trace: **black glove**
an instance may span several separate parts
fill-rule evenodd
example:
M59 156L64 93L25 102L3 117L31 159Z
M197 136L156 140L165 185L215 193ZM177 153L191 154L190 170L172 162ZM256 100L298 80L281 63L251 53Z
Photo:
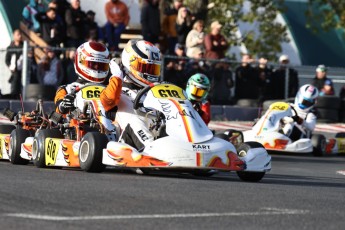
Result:
M292 117L292 118L296 123L301 124L303 123L303 119L297 115L293 116Z
M74 108L74 103L75 95L69 94L67 94L59 105L59 110L63 113L67 113L72 109Z

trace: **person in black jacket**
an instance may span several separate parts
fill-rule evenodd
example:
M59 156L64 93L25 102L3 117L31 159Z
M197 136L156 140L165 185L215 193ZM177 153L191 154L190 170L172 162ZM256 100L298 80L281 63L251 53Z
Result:
M5 62L11 72L11 75L9 81L8 81L11 85L11 98L16 99L18 99L21 92L21 88L22 62L22 55L23 49L22 51L23 46L22 37L20 30L16 29L18 30L14 30L13 35L13 40L9 46L8 45L5 57Z
M71 0L71 7L66 10L65 15L65 19L67 30L67 46L70 47L74 47L76 48L80 46L84 41L85 40L84 25L86 17L85 12L81 10L80 5L80 0Z
M36 20L39 21L42 34L42 39L46 42L47 42L49 46L59 46L64 40L64 28L63 24L56 19L56 10L53 8L48 8L48 10L44 13L39 13L35 15Z
M176 24L175 24L177 35L177 43L185 45L186 43L186 38L188 34L191 30L193 26L193 23L191 15L189 10L185 7L181 7L180 9L179 7L178 14L176 20Z
M292 67L288 67L289 61L289 57L286 55L282 55L279 59L280 64L279 68L275 70L272 74L269 85L267 94L270 98L267 99L285 99L286 97L285 93L286 87L286 76L288 76L288 86L287 91L288 89L287 97L295 97L299 89L299 85L298 72L294 69Z
M143 39L152 43L155 44L159 42L159 36L161 32L160 18L159 1L160 0L146 0L144 4L141 11L141 17L140 21L142 26L142 31Z

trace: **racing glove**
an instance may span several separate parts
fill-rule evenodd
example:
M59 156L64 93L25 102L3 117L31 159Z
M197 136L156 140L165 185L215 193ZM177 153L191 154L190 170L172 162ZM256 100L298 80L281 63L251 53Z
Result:
M301 124L303 123L303 119L297 115L293 116L292 117L292 118L296 123Z
M116 77L121 79L123 82L123 73L119 65L116 60L116 58L115 58L111 59L111 60L109 64L110 68L110 71L112 75L112 77Z
M59 105L59 109L61 112L62 113L67 113L72 109L74 108L74 103L75 95L71 94L67 94Z

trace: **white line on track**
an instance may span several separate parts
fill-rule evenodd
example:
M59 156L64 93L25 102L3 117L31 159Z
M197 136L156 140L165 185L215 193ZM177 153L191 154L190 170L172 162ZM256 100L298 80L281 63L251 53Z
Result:
M93 216L60 216L44 215L40 215L21 213L11 213L2 215L2 216L19 218L30 219L42 220L57 221L68 221L91 220L110 220L133 219L152 219L175 218L193 218L218 217L241 216L251 216L274 215L297 215L306 214L310 211L306 210L282 209L270 208L264 208L260 211L252 212L237 212L215 213L196 213L174 214L159 214L137 215L115 215Z
M345 170L340 170L342 171L337 171L337 174L345 175Z

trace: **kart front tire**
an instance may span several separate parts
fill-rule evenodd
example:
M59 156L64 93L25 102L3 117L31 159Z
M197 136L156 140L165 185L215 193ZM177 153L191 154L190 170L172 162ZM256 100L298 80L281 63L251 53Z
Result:
M243 181L250 182L257 182L261 180L264 177L265 173L266 172L259 172L241 171L237 171L237 174L239 178ZM257 142L243 142L237 149L237 154L241 157L242 157L246 156L249 150L253 148L264 148L263 145Z
M9 155L9 159L12 164L23 165L25 165L29 163L29 160L25 159L24 159L20 156L21 150L21 144L25 142L26 138L31 136L32 135L32 131L27 130L23 129L15 129L11 132L10 137L10 144Z
M98 132L88 132L83 138L80 144L79 151L79 161L81 169L87 172L100 172L104 171L105 167L105 166L102 162L103 149L106 148L107 142L108 144L108 139L106 135Z
M55 129L42 129L44 130L39 130L37 131L33 141L32 152L33 161L35 166L39 168L44 168L46 167L45 158L45 142L46 138L63 138L62 134L59 130Z

